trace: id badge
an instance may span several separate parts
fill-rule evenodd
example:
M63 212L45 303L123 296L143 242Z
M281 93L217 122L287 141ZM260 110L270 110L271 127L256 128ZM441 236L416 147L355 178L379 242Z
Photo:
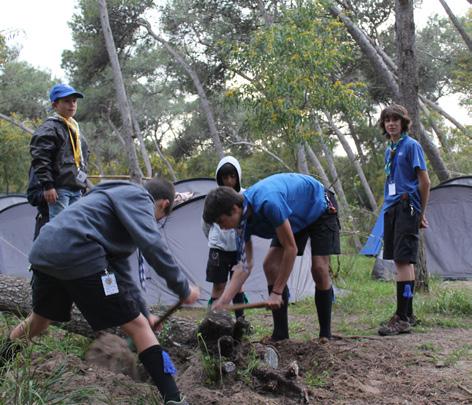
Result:
M388 195L391 196L395 195L396 194L396 190L395 183L389 183L388 186Z
M78 173L76 177L77 180L82 183L85 183L87 178L87 174L83 171L80 169L78 169Z
M101 277L101 279L105 295L107 296L119 293L119 291L115 276L113 273L110 273L106 272L106 274Z

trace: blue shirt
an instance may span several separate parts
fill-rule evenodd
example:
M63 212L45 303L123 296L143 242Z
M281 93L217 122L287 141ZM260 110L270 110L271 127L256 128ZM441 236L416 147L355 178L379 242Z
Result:
M384 209L387 209L399 202L402 194L407 193L414 208L419 212L421 211L421 199L419 191L419 184L416 169L426 170L426 164L422 147L416 140L407 135L401 142L398 147L392 162L390 175L387 177L384 188ZM389 184L395 183L395 195L389 195ZM385 164L390 157L390 146L386 148L385 157Z
M262 180L246 190L243 194L245 202L251 208L252 214L247 223L245 233L245 240L249 239L252 234L268 239L276 236L276 228L288 219L294 233L298 232L314 222L327 210L327 204L324 186L318 181L307 175L291 173L273 175Z

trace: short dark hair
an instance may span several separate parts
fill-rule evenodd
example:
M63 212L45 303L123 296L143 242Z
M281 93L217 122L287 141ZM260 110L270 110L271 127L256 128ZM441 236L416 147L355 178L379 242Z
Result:
M231 215L234 204L242 208L243 202L243 196L230 187L222 186L209 192L205 199L203 214L203 220L209 224L217 222L222 215Z
M157 176L147 181L144 185L145 189L151 194L155 201L162 199L167 199L170 203L165 212L166 215L169 215L172 209L174 201L175 196L175 192L174 185L169 181L161 177Z
M402 131L405 132L410 130L411 123L411 119L406 108L401 105L397 104L393 104L383 109L380 115L379 121L379 125L382 130L387 137L389 137L385 129L385 120L388 118L397 118L401 119Z
M221 166L217 173L216 179L218 185L223 186L223 178L229 176L236 176L237 178L236 191L240 192L240 185L239 174L236 168L233 164L228 162Z

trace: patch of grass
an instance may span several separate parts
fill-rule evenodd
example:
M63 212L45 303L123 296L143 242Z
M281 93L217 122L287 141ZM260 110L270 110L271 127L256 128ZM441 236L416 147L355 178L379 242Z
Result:
M305 373L304 380L305 380L305 384L312 388L320 388L324 387L328 384L328 380L330 376L329 372L325 370L317 374L310 370Z
M417 347L419 350L424 351L434 352L438 351L438 348L431 342L425 342L423 343Z
M217 383L221 380L220 363L218 359L209 352L205 341L200 333L198 333L197 338L199 345L201 349L201 355L202 367L205 375L205 379L204 383L208 385L213 385Z
M451 366L455 365L458 361L465 360L470 360L472 357L472 345L467 345L467 344L463 346L454 350L445 357L444 364L447 366Z
M260 362L260 360L255 350L251 350L248 355L247 358L247 364L245 368L243 369L239 369L237 370L237 374L238 378L248 385L251 385L252 381L252 372L259 366Z
M83 359L91 341L90 339L83 336L67 332L54 326L49 328L48 333L41 337L40 343L33 346L34 351L41 353L47 353L51 351L58 351L67 354L71 354Z
M67 365L65 361L59 364L50 373L40 372L32 365L33 353L32 346L25 345L21 353L17 355L15 359L6 364L1 371L2 376L0 386L0 403L4 404L25 405L35 405L44 404L53 405L79 403L91 398L95 398L101 400L105 400L105 397L101 398L97 387L82 387L75 389L70 389L70 383L73 373L68 372Z

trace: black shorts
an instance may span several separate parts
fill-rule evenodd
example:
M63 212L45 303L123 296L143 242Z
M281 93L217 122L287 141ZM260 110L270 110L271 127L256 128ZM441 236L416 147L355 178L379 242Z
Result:
M341 253L340 244L340 225L337 212L333 214L326 212L313 223L300 231L294 234L295 239L297 246L297 256L302 256L304 252L306 244L309 237L311 242L311 256L327 256ZM327 192L330 200L338 211L338 205L333 193ZM270 247L282 247L277 237L272 240Z
M122 325L136 318L140 313L137 304L117 278L119 293L107 296L105 295L101 279L103 272L75 280L61 280L33 269L32 286L33 312L52 321L61 322L68 322L71 318L72 305L74 302L94 331Z
M234 265L238 264L237 256L237 252L229 252L214 248L210 248L209 253L206 272L206 281L214 283L226 283L228 279L228 275L231 275L231 271Z
M412 209L408 201L400 201L399 203L389 208L384 215L384 247L383 258L387 260L392 260L402 262L415 264L417 262L419 239L419 227L420 215L416 210Z

